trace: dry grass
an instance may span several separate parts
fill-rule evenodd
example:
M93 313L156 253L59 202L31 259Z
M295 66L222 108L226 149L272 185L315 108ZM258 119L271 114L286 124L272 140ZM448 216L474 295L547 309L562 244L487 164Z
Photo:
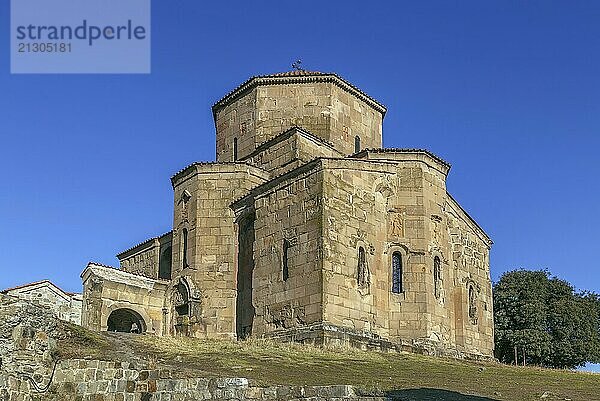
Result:
M463 398L466 399L525 401L536 400L572 400L589 401L600 400L600 375L526 367L514 367L497 364L468 362L415 355L392 354L326 347L321 348L296 344L284 344L266 340L253 340L241 342L179 338L91 333L79 328L76 334L61 346L63 357L89 357L93 358L127 360L173 370L174 374L181 376L232 377L247 377L256 385L318 385L349 384L371 391L386 391L421 388L447 390L465 394L476 394L484 398Z

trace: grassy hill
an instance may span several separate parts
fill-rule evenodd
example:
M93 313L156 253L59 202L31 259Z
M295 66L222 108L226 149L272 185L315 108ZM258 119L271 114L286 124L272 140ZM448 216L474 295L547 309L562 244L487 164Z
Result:
M397 391L401 400L504 400L517 401L540 400L570 400L587 401L600 400L600 375L588 373L544 369L532 367L514 367L491 363L468 362L415 355L368 352L353 349L321 348L296 344L283 344L265 340L237 342L183 338L167 338L111 333L93 333L76 326L71 326L72 335L59 343L61 358L94 358L127 361L173 370L173 376L188 377L246 377L255 385L317 385L350 384L371 392ZM454 394L452 399L444 394Z

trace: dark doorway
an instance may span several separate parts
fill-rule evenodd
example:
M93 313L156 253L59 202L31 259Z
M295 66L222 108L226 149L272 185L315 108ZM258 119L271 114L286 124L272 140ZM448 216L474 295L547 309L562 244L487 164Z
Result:
M253 244L255 239L254 224L254 214L243 218L239 221L238 240L238 256L236 312L236 330L238 339L246 339L251 333L255 310L252 303L252 280L254 264L253 255Z
M109 332L116 332L135 333L140 334L146 332L146 323L140 314L130 309L124 308L113 311L109 316L107 324Z

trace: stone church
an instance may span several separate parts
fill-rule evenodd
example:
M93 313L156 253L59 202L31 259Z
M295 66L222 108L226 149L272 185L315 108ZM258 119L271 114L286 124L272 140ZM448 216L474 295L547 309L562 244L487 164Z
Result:
M382 148L382 126L386 107L336 74L296 70L289 72L251 77L212 106L216 132L216 162L195 162L170 177L174 193L173 231L149 239L118 254L119 269L90 262L82 274L84 293L82 324L90 329L198 337L241 339L260 336L318 344L343 344L373 349L392 349L436 354L478 357L493 355L493 321L489 255L492 240L446 190L446 178L451 165L425 149Z

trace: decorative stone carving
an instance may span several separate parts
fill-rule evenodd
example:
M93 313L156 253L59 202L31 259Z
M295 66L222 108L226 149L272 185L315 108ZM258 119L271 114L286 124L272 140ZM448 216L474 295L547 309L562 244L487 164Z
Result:
M395 237L404 237L404 223L403 218L401 214L397 212L392 212L394 213L390 213L389 225L388 230L389 235Z

